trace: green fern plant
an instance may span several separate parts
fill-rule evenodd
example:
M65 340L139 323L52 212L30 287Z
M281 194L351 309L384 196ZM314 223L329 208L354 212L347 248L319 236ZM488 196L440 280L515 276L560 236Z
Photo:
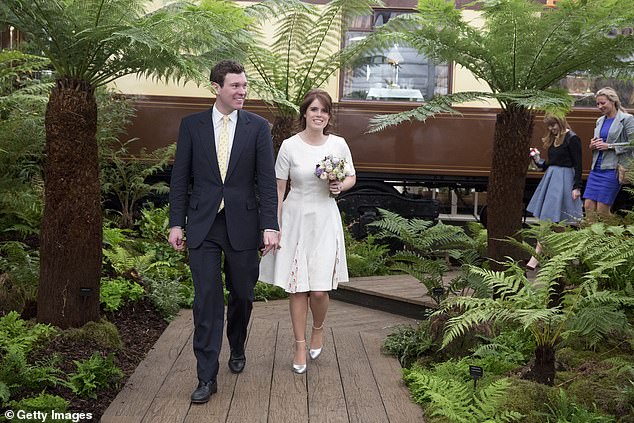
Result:
M106 311L117 311L123 306L126 301L137 301L143 296L145 292L143 287L137 283L125 279L119 278L114 279L104 278L101 283L100 296L100 302L103 304Z
M98 353L94 353L88 360L77 361L73 361L77 368L77 371L69 375L67 386L77 395L83 397L97 398L97 390L106 388L119 382L124 377L124 372L114 364L114 357L112 353L105 358Z
M157 149L149 153L143 150L137 156L130 154L128 147L135 139L120 144L118 148L109 151L102 168L102 191L105 195L112 194L117 198L121 211L119 226L123 228L130 228L134 227L135 213L139 201L151 194L165 194L169 192L169 188L165 182L149 182L148 178L165 168L174 155L176 146L172 144L163 148Z
M329 1L321 7L299 0L266 0L247 7L246 12L253 22L249 29L256 41L249 40L241 45L247 56L246 66L250 76L249 83L257 94L270 108L275 117L272 128L273 141L277 151L282 141L292 135L301 102L305 94L311 89L323 87L339 68L354 60L366 49L371 41L369 38L341 50L341 35L344 28L354 17L372 14L372 6L382 6L381 0L335 0ZM272 40L267 34L267 30L272 27L276 28Z
M498 323L502 325L518 325L533 336L535 343L535 363L527 377L541 383L552 384L555 376L555 349L565 340L570 337L590 338L596 343L612 331L629 330L629 326L622 317L614 321L614 316L624 316L624 306L634 305L634 297L600 289L598 281L601 276L592 270L585 273L579 285L567 288L563 291L560 304L554 307L550 305L552 291L558 287L562 274L576 257L573 252L565 251L545 262L535 281L529 281L526 277L523 269L513 262L506 262L506 272L498 272L474 267L473 271L482 276L484 280L498 296L494 298L451 297L444 301L436 313L453 315L447 323L443 341L443 348L476 325L486 323ZM588 319L589 314L594 318Z
M59 413L63 413L67 411L70 402L59 396L43 393L41 393L34 397L25 398L18 401L10 401L7 405L14 410L24 410L29 412L40 411L47 414L54 410ZM29 422L38 422L42 421L41 419L33 420L29 420Z
M0 351L5 350L11 347L16 347L21 351L28 353L38 343L51 337L58 332L55 328L47 324L43 324L39 323L34 325L22 319L18 312L12 311L4 316L0 317Z
M346 248L346 256L348 265L348 269L350 276L355 277L384 275L390 272L386 264L388 258L389 246L379 243L374 235L368 234L366 238L362 240L355 240L350 232L348 226L344 225L344 237Z
M39 278L39 256L38 251L30 249L26 244L15 241L0 242L0 303L9 310L23 310L26 304L30 302L34 302L36 298Z
M43 209L43 183L41 167L44 143L44 110L51 84L34 79L34 73L46 67L50 63L47 59L11 50L1 50L0 55L0 226L6 234L15 235L17 239L29 237L38 233Z
M143 253L136 250L134 243L130 239L126 239L117 245L103 249L103 259L105 263L109 264L118 275L132 275L137 276L151 268L164 264L156 261L155 250L150 250Z
M381 219L370 224L369 226L378 228L376 239L395 239L403 243L404 249L392 255L389 259L394 263L389 267L393 270L403 272L411 275L418 280L431 292L433 288L444 287L443 278L448 269L448 259L452 259L460 263L480 263L480 257L476 251L481 248L480 243L467 235L461 227L443 224L421 219L407 219L387 210L379 209ZM434 297L435 302L440 300Z
M593 411L588 410L584 407L576 403L573 398L569 397L565 390L560 388L558 398L551 404L546 404L550 413L539 413L540 416L545 418L545 421L549 423L557 423L561 422L572 423L610 423L615 421L614 416L607 416L599 412L595 404Z
M45 387L53 387L63 382L62 378L63 372L59 368L60 361L58 356L51 357L33 364L29 363L26 353L17 346L13 345L6 349L0 361L0 380L2 380L10 391L16 391L22 389L41 389Z
M165 242L169 228L169 205L165 205L161 207L156 207L151 203L141 210L141 216L138 223L138 228L141 235L144 239L160 242Z
M510 384L509 380L505 378L497 380L475 390L471 381L460 381L453 379L443 378L419 367L415 367L410 370L404 369L404 379L409 388L415 402L425 405L427 415L432 416L441 416L453 423L511 422L517 421L524 416L514 411L507 411L499 410L500 405Z

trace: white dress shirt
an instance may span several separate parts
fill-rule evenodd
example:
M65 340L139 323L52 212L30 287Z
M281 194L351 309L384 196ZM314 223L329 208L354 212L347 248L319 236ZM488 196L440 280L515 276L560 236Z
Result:
M227 162L228 164L231 153L237 122L238 115L238 111L235 110L229 114L228 131L228 151L229 157L227 157ZM212 119L214 128L215 146L217 152L219 142L220 132L222 128L223 122L223 114L218 110L214 104L212 111Z

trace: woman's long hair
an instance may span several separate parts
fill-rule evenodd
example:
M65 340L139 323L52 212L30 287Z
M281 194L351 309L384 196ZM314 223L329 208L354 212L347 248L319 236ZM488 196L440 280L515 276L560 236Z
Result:
M542 139L543 145L546 150L552 145L555 147L559 147L563 142L566 132L571 128L564 117L559 117L552 115L546 115L544 118L544 122L547 127L545 135ZM552 133L548 127L555 124L558 129L556 133Z

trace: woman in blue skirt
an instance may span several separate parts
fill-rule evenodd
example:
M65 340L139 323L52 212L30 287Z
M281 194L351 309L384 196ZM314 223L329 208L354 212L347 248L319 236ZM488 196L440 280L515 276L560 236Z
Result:
M597 121L593 137L590 143L590 148L593 152L592 165L583 196L585 200L584 205L588 219L594 220L597 214L604 216L610 216L610 209L621 187L618 176L617 165L627 166L629 161L632 157L633 150L630 143L634 138L634 117L626 112L621 105L618 95L614 89L607 87L599 90L595 95L597 107L603 115Z
M565 119L547 114L544 119L548 131L542 140L544 148L548 153L548 162L542 159L536 162L537 166L546 172L545 173L527 207L528 211L541 220L549 221L555 223L564 223L575 224L583 217L581 197L581 142L577 134L573 132ZM527 264L528 269L534 270L539 262L534 256ZM541 253L541 245L537 242L536 252Z

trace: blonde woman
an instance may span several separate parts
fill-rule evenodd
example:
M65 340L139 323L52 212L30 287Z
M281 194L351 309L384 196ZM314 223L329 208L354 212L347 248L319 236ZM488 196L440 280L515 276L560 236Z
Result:
M590 142L590 148L593 152L592 165L583 196L585 209L588 217L593 218L597 214L605 216L610 215L610 209L616 198L621 186L619 181L617 168L619 164L626 165L628 160L632 157L632 148L629 144L634 137L634 117L626 112L621 105L620 99L614 89L607 87L599 90L595 95L597 107L603 116L598 119L594 131L594 136Z
M548 153L548 161L541 160L535 164L546 172L545 173L527 207L528 211L541 220L550 221L556 223L563 222L573 224L577 223L583 217L581 197L581 174L582 170L581 159L581 142L577 134L573 132L565 119L547 114L544 119L548 131L542 139L544 148ZM528 269L534 270L538 263L536 257L532 257L527 264ZM538 242L536 249L537 253L541 253L541 246Z

